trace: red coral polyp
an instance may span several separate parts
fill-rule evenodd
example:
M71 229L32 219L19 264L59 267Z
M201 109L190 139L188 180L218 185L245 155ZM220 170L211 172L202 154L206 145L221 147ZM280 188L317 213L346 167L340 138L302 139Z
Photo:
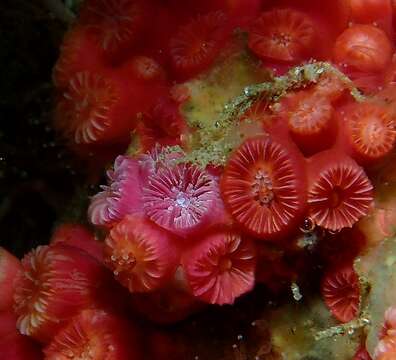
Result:
M363 72L377 72L383 70L391 62L392 49L392 45L385 32L373 25L362 25L358 24L348 28L338 37L334 46L334 60L338 63L350 67L355 70Z
M126 84L102 73L90 71L85 71L76 74L70 78L68 87L62 94L57 104L55 111L55 127L61 132L64 137L77 144L99 144L114 141L125 136L125 131L133 128L131 121L133 114L128 96L131 92L127 90Z
M89 0L84 2L80 14L79 23L87 27L105 56L110 62L115 63L126 57L137 44L147 25L148 21L151 17L148 1L134 0Z
M353 320L358 315L360 298L359 282L358 277L354 270L352 265L347 264L329 270L324 276L322 280L321 289L322 296L325 303L334 317L344 323Z
M277 9L265 12L253 23L249 34L248 46L259 57L265 60L271 60L285 62L295 62L307 58L314 44L315 38L315 32L314 25L309 16L299 11L291 9Z
M147 114L143 114L137 126L136 131L140 141L140 145L143 151L149 151L157 145L165 146L180 145L188 129L187 124L179 108L180 104L174 100L169 96L159 98L152 108Z
M291 97L288 101L287 121L290 134L303 153L308 156L320 151L330 148L334 144L337 127L336 122L333 116L334 109L330 101L327 97L318 95L309 91L304 91Z
M68 87L70 79L77 73L89 70L92 71L104 69L105 63L100 55L100 51L90 36L86 28L82 26L76 25L67 32L63 40L60 50L60 55L53 69L53 80L55 85L59 88L64 89Z
M84 251L101 262L103 259L103 245L88 228L82 225L78 224L69 223L65 223L57 227L54 232L49 243L54 244L62 243L64 244L75 247Z
M352 157L357 161L363 165L368 165L376 163L382 159L392 151L394 147L396 139L396 124L389 108L379 104L366 102L356 104L346 111L343 117L343 121L347 136L346 141Z
M145 212L150 219L160 226L180 236L184 237L194 232L201 231L216 222L221 222L223 219L223 207L219 190L218 179L207 172L194 165L186 164L179 164L172 167L164 167L160 169L149 178L147 183L143 190L143 204Z
M234 231L220 230L206 235L198 245L184 255L182 262L187 281L192 290L193 295L208 303L221 305L234 303L235 299L253 289L255 282L256 251L252 242Z
M129 360L140 359L140 351L138 345L137 334L132 326L116 316L101 310L91 309L93 310L85 310L71 320L68 325L58 332L54 338L44 350L45 360L68 360L72 359L101 360Z
M345 155L338 155L331 151L329 152L323 152L311 158L310 163L310 182L308 194L308 198L309 216L317 225L329 230L337 231L347 227L351 227L360 219L368 214L373 203L373 187L369 179L362 168L353 160Z
M0 295L1 293L0 302L0 312L7 310L12 308L13 301L14 287L14 281L21 271L22 267L20 261L5 249L0 246Z
M91 203L88 210L88 217L92 224L101 226L110 227L124 218L126 215L142 213L143 206L141 198L141 191L140 187L141 181L141 174L138 160L125 156L118 156L115 161L114 165L114 169L107 172L109 186L102 186L102 191L97 194L91 199Z
M223 12L218 11L199 16L180 28L176 35L170 40L170 54L171 62L175 75L181 78L188 78L194 76L207 69L214 63L220 51L224 46L229 35L230 31L230 27L227 16Z
M43 342L48 341L68 320L82 309L93 305L97 299L100 285L108 278L104 267L92 257L78 249L67 245L58 244L51 246L39 246L24 257L22 261L23 271L16 281L14 299L14 310L18 317L17 326L20 332Z
M223 199L233 218L242 229L256 237L267 240L281 238L294 231L305 210L306 200L305 168L303 162L302 156L297 149L285 145L267 136L247 139L231 156L223 172L221 186Z
M111 231L105 242L105 262L112 271L116 279L131 292L149 292L164 286L174 274L179 263L179 253L170 234L144 218L135 216L127 216L124 220L117 224Z

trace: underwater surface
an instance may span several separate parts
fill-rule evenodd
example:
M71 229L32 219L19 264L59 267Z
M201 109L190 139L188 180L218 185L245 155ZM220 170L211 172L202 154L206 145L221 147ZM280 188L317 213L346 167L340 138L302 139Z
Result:
M396 64L395 55L396 3L390 0L315 1L311 0L33 0L3 0L0 6L0 176L0 359L93 360L265 360L385 360L396 359L396 152Z

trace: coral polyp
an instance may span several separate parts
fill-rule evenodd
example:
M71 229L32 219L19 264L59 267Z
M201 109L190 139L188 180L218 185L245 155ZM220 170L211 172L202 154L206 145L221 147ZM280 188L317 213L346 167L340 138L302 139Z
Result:
M297 149L291 150L269 137L260 137L247 140L232 154L223 174L221 187L224 200L233 217L242 228L258 238L269 239L287 234L300 219L305 207L305 179L304 167Z
M114 61L114 58L121 57L131 49L137 42L144 29L148 14L147 6L144 1L136 0L90 0L85 2L81 10L80 22L91 31L96 41L109 59Z
M115 278L131 292L149 292L163 286L172 277L176 270L179 260L178 250L173 241L171 236L146 219L135 216L128 216L114 227L106 239L104 252L105 256L104 261L113 272Z
M256 258L255 248L249 239L242 238L240 234L227 230L225 231L220 231L207 235L200 244L193 248L183 259L183 266L187 280L195 296L209 303L216 304L232 304L236 298L252 289L254 285L254 274Z
M207 172L200 169L196 165L179 164L172 168L163 168L149 178L147 184L143 189L143 206L148 217L158 225L180 236L185 236L189 233L196 231L203 230L215 221L221 220L223 207L220 197L218 179ZM220 218L214 218L217 214Z
M134 329L122 319L110 313L97 309L85 310L71 320L70 323L59 332L44 350L46 360L62 360L77 359L92 360L97 359L118 360L137 359L139 355L136 337L134 333Z
M110 115L112 107L116 105L119 100L119 90L108 78L88 71L78 73L70 79L68 88L63 95L62 101L60 101L56 110L57 114L56 123L57 127L68 136L74 139L75 143L80 144L87 144L94 143L101 140L111 128L111 120Z
M346 227L351 227L360 219L368 214L373 202L373 186L362 168L355 163L352 159L346 157L338 162L332 161L320 154L322 158L322 164L319 159L312 158L312 178L308 193L308 202L310 217L317 225L329 230L336 231Z
M199 16L188 24L180 28L178 33L170 40L170 54L172 65L176 74L182 77L189 77L195 75L208 68L215 60L220 50L224 45L229 34L228 17L221 11L207 14L203 16Z
M61 221L56 227L49 244L32 250L19 262L0 248L0 332L7 340L0 339L0 357L20 341L22 335L9 337L9 326L41 343L46 360L84 359L88 360L271 359L304 360L396 359L396 272L395 147L396 140L395 33L396 2L388 0L265 0L87 0L83 1L44 1L68 11L70 5L81 4L64 38L53 74L55 88L54 133L76 156L84 177L70 208L63 213L63 197L42 186L40 178L32 187L50 203L59 203ZM0 219L8 199L0 204ZM88 207L81 197L90 199Z
M381 160L391 152L394 147L396 139L396 124L394 119L391 115L390 110L386 107L372 103L363 103L353 107L350 111L347 111L344 117L345 126L348 138L348 142L353 156L359 161L364 164L372 164Z
M314 26L310 18L301 12L288 9L277 9L271 11L262 13L253 25L252 30L249 35L249 48L253 51L261 58L270 60L291 62L300 60L307 56L312 46L315 39L315 31Z
M322 278L321 290L324 301L332 313L339 321L346 322L350 321L358 315L360 299L360 293L358 276L350 264L343 264L336 268L328 270L323 279Z
M60 327L66 324L68 320L86 306L93 304L100 284L106 279L106 274L101 264L82 251L67 245L58 244L51 246L41 246L26 255L22 261L23 272L16 280L14 299L14 310L18 317L17 326L22 334L31 336L41 341L48 341Z

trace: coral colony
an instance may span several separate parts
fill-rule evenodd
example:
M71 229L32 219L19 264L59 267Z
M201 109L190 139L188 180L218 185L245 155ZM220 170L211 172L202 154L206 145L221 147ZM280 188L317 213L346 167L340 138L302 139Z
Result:
M63 224L56 229L49 245L37 247L20 261L0 248L0 358L5 359L92 360L175 359L364 359L385 360L396 359L396 277L395 270L396 177L395 164L396 118L395 3L384 0L315 1L311 0L85 0L77 18L65 36L52 74L56 90L53 126L78 156L107 168L107 183L91 197L87 217L91 225ZM187 345L150 330L150 326L167 326L227 304L231 305L259 289L264 289L267 298L282 299L275 308L263 306L268 345L255 348L236 345L215 349L223 355L214 358L209 347L192 354ZM251 323L258 329L263 320ZM115 148L125 150L114 157Z

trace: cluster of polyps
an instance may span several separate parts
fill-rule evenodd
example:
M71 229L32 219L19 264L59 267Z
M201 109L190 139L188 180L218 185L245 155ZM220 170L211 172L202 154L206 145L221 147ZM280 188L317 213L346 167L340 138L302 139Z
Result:
M132 131L138 140L133 155L119 155L107 175L108 183L92 198L88 213L90 222L106 232L104 244L94 242L91 234L78 227L66 227L57 232L51 244L33 250L20 263L0 254L0 288L5 296L0 299L8 309L13 296L18 330L46 344L44 352L47 359L138 359L137 346L124 335L134 331L117 314L129 299L137 309L153 320L167 322L182 319L202 303L231 304L240 296L253 289L256 281L264 281L271 289L285 281L295 281L310 263L284 261L305 250L297 248L303 233L320 233L322 238L318 248L326 269L321 286L322 297L335 318L342 322L350 321L359 314L359 283L351 264L362 243L354 225L373 209L374 194L373 177L392 153L396 139L394 103L393 18L390 2L356 1L234 1L86 0L82 6L79 18L65 37L53 75L58 95L55 112L55 126L80 154L105 151L128 143ZM334 71L300 84L291 82L273 98L250 99L252 106L240 118L233 119L236 128L256 130L224 150L225 163L209 158L209 166L183 159L203 144L202 138L217 127L216 123L189 124L181 106L196 95L185 83L197 77L201 79L230 54L239 51L249 57L255 69L268 68L273 74L273 88L287 82L287 77L275 78L293 67L314 59L331 62L354 82ZM388 331L378 348L377 359L393 349L393 335ZM364 92L357 102L350 92L354 85ZM10 285L15 277L15 292ZM24 358L34 358L33 352Z

